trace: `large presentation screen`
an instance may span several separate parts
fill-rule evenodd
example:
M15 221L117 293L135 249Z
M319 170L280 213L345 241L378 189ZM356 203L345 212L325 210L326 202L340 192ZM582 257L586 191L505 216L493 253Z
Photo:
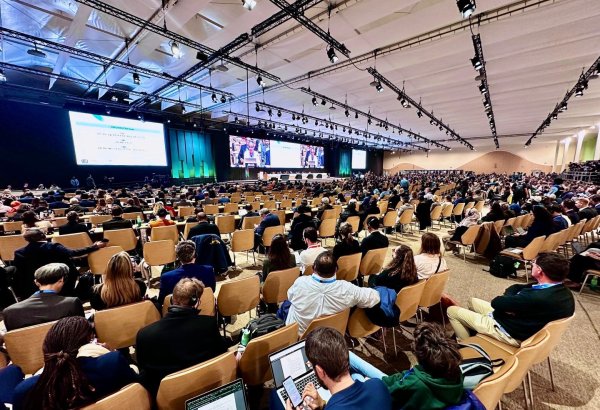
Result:
M167 159L163 124L99 115L76 112L69 112L73 140L77 164L82 166L103 165L136 166L167 166Z
M353 149L352 152L352 169L356 169L360 170L365 169L367 168L366 163L366 151L362 150L357 150Z
M230 163L231 167L283 168L291 169L302 168L324 168L324 152L323 147L319 146L292 143L288 142L235 136L230 136Z

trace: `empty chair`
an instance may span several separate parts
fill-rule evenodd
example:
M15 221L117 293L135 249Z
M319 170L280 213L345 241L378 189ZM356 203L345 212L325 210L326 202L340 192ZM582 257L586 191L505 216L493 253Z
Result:
M323 219L320 224L318 228L318 234L319 238L325 239L330 238L334 238L335 235L336 221L333 217L329 219Z
M138 217L143 221L144 219L143 213L141 212L128 212L122 214L123 219L137 221Z
M151 267L165 265L175 262L176 258L175 250L175 246L172 240L161 240L159 241L153 241L144 243L143 248L143 254L144 262L150 267L146 279L151 280Z
M322 215L321 220L332 219L334 219L335 221L336 215L336 211L333 209L328 209L324 210Z
M140 410L151 410L152 406L152 399L150 394L140 383L133 383L126 386L117 392L106 397L93 404L81 408L81 410L111 410L117 408L125 410L131 410L135 409Z
M435 206L432 211L431 209L430 216L432 222L432 226L433 226L433 222L437 221L440 228L441 229L442 210L442 206Z
M280 221L281 226L282 225L285 225L286 219L286 215L284 210L274 210L270 213L277 215Z
M89 220L92 225L97 226L112 219L112 216L108 215L90 215L90 219Z
M158 389L156 400L158 410L180 410L185 408L185 401L200 394L204 393L234 380L236 376L236 361L234 353L228 352L215 358L169 375L163 378Z
M8 221L3 223L3 228L5 233L9 232L20 233L21 233L23 222L19 221L13 222Z
M361 263L362 255L361 253L355 253L357 254L343 256L338 258L337 265L336 278L339 280L345 280L351 282L357 279Z
M255 253L254 248L254 231L251 229L245 229L233 232L231 240L231 249L233 256L234 266L236 262L236 252L246 251L248 262L248 251L253 251L254 263L256 263Z
M4 336L4 340L6 348L12 362L16 365L20 367L24 374L33 374L44 366L44 359L42 349L43 342L49 330L57 321L40 324L9 331Z
M176 225L172 225L168 226L163 226L155 227L151 229L151 241L168 240L172 240L174 244L177 244L179 240L179 233Z
M472 247L476 239L480 229L482 225L470 225L467 229L461 236L460 241L449 241L449 243L459 246L463 251L463 260L466 261L466 250L468 247Z
M224 213L227 214L237 214L239 210L239 207L237 203L226 203L224 206Z
M79 232L81 233L77 233L64 235L55 236L52 238L52 242L61 244L67 248L72 249L78 249L87 247L93 245L92 241L90 237L87 233Z
M99 275L104 275L109 261L114 255L118 253L123 252L123 248L119 246L107 246L109 247L102 248L88 254L87 258L90 271L94 274Z
M205 205L204 208L203 208L206 215L217 215L219 212L219 206L217 205Z
M270 304L277 304L287 299L287 292L294 282L300 275L300 270L297 266L293 268L270 272L265 281L262 288L263 302Z
M110 230L103 233L104 239L108 239L108 244L112 246L119 246L126 251L131 251L136 249L138 241L133 229L129 228L126 229Z
M451 214L452 222L455 223L456 221L456 217L461 217L463 213L465 207L465 203L459 203L455 205L452 211L452 216Z
M106 343L113 349L119 349L135 345L136 337L139 330L144 327L160 319L160 315L154 304L150 300L140 302L95 312L94 318L95 328L99 341Z
M397 212L392 210L387 212L383 218L382 225L382 226L384 230L388 228L390 228L391 229L395 227L396 223L397 216Z
M399 324L400 324L414 317L417 313L426 282L425 280L421 280L415 284L404 287L398 292L395 305L400 309ZM395 338L395 332L392 328L393 341L395 352L397 356L397 350Z
M347 218L346 221L348 223L352 226L352 230L354 233L358 233L359 232L360 218L359 216L351 216Z
M275 200L265 200L263 203L263 208L267 208L268 209L273 210L277 209L276 202Z
M68 221L66 217L55 217L52 221L52 225L56 228L66 225Z
M362 258L360 266L359 271L363 276L367 276L373 274L377 274L381 272L387 252L387 248L382 248L380 249L373 249L368 251Z
M413 219L414 211L414 209L405 209L401 214L399 217L397 225L399 225L401 229L401 235L403 235L404 231L404 226L408 225L411 229L412 231L412 227L411 223Z
M284 233L284 226L282 225L277 225L279 226L274 226L265 228L265 229L262 236L262 245L266 248L270 247L272 240L275 235L279 234L283 235Z
M445 222L446 220L450 221L452 216L453 206L451 203L446 203L448 204L443 205L441 219Z
M10 235L8 236L0 236L0 259L6 262L13 261L15 251L27 245L27 242L22 235Z
M180 218L183 217L190 216L195 214L195 208L191 206L182 206L177 208L178 215Z
M293 207L291 199L285 199L281 201L280 205L280 209L289 209Z
M223 216L217 216L215 219L215 223L219 229L219 232L223 235L229 235L235 231L236 225L235 216L231 215L227 215Z
M318 318L314 319L306 329L300 338L301 340L306 338L309 333L318 328L325 327L330 327L338 330L341 334L345 333L348 321L349 316L350 308L348 308L336 314L329 315L325 315Z
M198 225L198 222L186 222L184 228L183 235L183 239L188 238L190 230L195 226Z
M217 310L221 316L231 316L251 311L258 306L260 299L260 279L256 274L251 277L229 281L222 284L217 299ZM223 324L223 331L224 337L226 331L224 321Z
M449 278L449 271L443 271L429 277L426 281L419 304L419 309L426 308L439 304L443 323L445 327L445 316L440 303L441 298Z

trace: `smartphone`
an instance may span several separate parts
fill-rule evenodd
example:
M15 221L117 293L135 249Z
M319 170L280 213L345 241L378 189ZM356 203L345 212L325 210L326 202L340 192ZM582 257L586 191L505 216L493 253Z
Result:
M294 408L298 406L303 403L302 397L295 384L291 377L287 377L283 382L283 386Z
M100 240L102 241L101 242L107 243L108 241L109 243L109 239L104 238Z

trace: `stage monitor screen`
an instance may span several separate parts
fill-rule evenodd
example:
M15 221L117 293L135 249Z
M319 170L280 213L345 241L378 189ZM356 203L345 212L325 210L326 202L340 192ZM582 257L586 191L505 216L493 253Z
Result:
M319 146L292 143L283 141L252 138L236 136L230 136L230 163L231 167L281 168L286 169L313 168L324 168L324 152L323 147Z
M359 169L359 170L367 168L366 163L366 151L362 150L357 150L353 149L352 152L352 169Z
M167 166L167 159L163 124L122 118L76 112L69 112L73 140L77 164L84 166L106 165L113 166Z

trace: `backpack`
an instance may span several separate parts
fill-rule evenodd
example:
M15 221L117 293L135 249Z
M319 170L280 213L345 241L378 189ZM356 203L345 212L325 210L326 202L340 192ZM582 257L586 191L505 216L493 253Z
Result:
M505 361L501 359L492 360L482 347L477 344L473 344L459 343L460 347L465 347L470 348L478 352L481 356L481 357L469 359L463 359L459 366L463 375L463 385L465 389L472 390L484 379L494 373L492 369L504 365Z
M266 314L262 316L257 318L250 321L245 328L249 331L250 340L267 334L281 328L285 326L285 322L277 317L275 314Z
M502 255L498 255L494 257L490 263L490 267L489 271L493 276L501 278L506 278L510 276L516 276L517 272L515 265L515 259Z

